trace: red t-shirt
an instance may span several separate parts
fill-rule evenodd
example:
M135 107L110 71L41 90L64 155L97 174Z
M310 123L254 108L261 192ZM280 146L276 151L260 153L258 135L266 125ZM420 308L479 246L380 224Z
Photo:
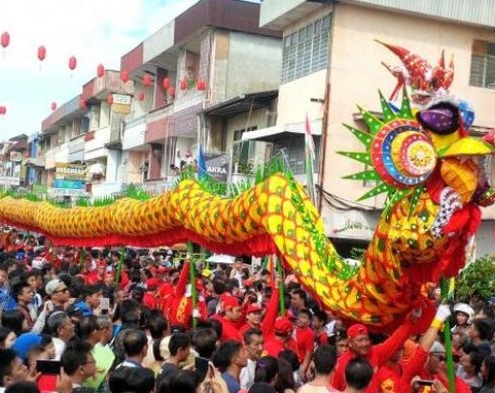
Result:
M307 353L312 353L314 348L315 338L315 334L313 330L309 327L302 328L296 327L293 332L293 338L296 343L296 352L300 363L303 363Z
M412 323L409 320L400 327L383 343L372 346L366 358L374 369L374 375L365 393L376 393L378 390L377 372L379 368L385 365L388 360L403 344L411 334L413 327ZM344 391L346 387L345 378L345 369L349 361L356 356L352 351L346 350L337 360L335 371L331 380L331 384L336 390Z
M234 340L243 343L243 338L239 330L232 321L229 320L224 317L221 317L217 319L221 322L222 326L222 332L221 341L224 342L230 340Z
M151 294L148 292L146 292L143 297L143 303L147 308L152 309L156 309L157 307L157 301L155 297Z
M281 351L290 350L296 352L296 345L295 341L291 338L288 342L285 343L279 340L275 336L271 336L270 338L265 341L264 346L263 355L269 355L277 358Z
M402 369L401 365L392 365L387 363L387 364L379 369L376 376L378 388L378 393L395 393L399 391L399 386L402 374Z

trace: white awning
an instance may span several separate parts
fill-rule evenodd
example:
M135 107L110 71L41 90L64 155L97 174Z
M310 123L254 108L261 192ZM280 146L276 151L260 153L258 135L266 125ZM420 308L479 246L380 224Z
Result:
M304 121L300 123L295 123L279 125L274 126L256 130L243 133L242 140L260 140L269 141L277 137L283 136L281 134L287 133L304 135L305 131L305 126ZM313 136L321 136L322 123L322 119L318 119L310 122L311 132Z

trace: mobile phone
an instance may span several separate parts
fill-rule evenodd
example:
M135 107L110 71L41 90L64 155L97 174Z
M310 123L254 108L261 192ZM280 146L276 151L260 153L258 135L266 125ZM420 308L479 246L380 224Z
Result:
M420 386L432 386L434 382L431 380L423 380L419 379L414 382Z
M104 310L109 310L110 308L110 299L108 298L103 297L102 299L101 297L101 309Z
M36 363L36 370L42 374L49 375L57 375L60 373L61 365L60 361L42 360L38 360Z
M201 357L196 357L195 360L195 368L196 372L202 382L205 379L208 373L209 369L209 360L205 358Z

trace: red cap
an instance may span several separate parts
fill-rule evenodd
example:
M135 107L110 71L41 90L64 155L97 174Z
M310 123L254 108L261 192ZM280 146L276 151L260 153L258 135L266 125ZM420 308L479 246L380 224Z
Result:
M245 286L249 287L253 285L253 281L249 279L248 279L244 281L243 284Z
M232 296L228 296L223 299L222 298L223 305L223 309L226 310L230 308L239 307L240 305L239 300L236 298Z
M362 324L353 324L355 325L350 326L347 331L347 336L350 338L354 338L360 335L368 335L368 330L366 326Z
M252 303L248 306L247 310L247 314L251 313L255 313L260 312L263 310L257 303Z
M276 333L280 335L288 335L292 332L293 328L293 326L289 319L285 317L281 317L276 319L274 328Z
M146 286L148 290L152 289L156 289L158 287L159 283L158 279L155 278L151 278L146 281Z

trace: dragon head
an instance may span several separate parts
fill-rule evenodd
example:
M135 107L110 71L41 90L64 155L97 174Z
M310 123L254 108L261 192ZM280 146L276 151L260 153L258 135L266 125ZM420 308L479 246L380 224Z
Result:
M430 101L428 105L418 110L412 110L407 93L404 89L401 105L399 109L386 100L380 92L382 116L378 117L368 111L359 108L368 130L364 131L351 126L345 125L366 147L366 152L338 152L343 155L365 164L368 170L344 177L348 179L376 181L376 186L361 197L360 201L384 193L387 197L382 218L377 228L379 235L374 238L387 242L396 262L393 266L400 270L399 276L403 279L413 276L417 278L416 282L436 281L441 275L453 276L463 267L465 259L465 249L470 235L474 234L480 221L479 206L487 206L495 202L495 191L489 185L485 171L485 159L495 151L492 145L481 139L469 135L468 130L475 115L465 102L446 96ZM384 246L372 243L370 248Z
M481 139L469 136L468 131L474 117L472 110L464 101L458 101L450 97L444 97L430 103L416 114L416 118L425 134L427 135L433 151L434 150L437 163L437 169L445 185L451 188L459 197L462 204L473 202L481 206L488 206L494 202L495 195L494 191L489 185L485 170L484 159L494 152L493 146Z

